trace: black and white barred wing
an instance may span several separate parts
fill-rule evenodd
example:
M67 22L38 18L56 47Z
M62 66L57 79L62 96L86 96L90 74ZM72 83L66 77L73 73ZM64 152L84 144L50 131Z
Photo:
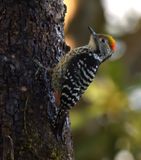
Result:
M69 109L75 105L82 95L87 88L93 80L100 64L101 63L100 59L96 54L92 53L82 53L84 54L79 54L73 57L68 65L65 76L63 82L62 86L61 99L61 106L65 106L67 110L68 109Z

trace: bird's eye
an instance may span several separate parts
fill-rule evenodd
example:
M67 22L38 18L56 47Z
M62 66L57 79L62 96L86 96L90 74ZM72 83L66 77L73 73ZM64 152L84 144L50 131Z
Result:
M101 37L101 42L104 43L106 43L106 39L102 38Z

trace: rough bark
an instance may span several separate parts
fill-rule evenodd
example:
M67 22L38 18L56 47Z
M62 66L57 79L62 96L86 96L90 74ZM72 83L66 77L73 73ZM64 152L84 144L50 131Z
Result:
M5 160L55 160L68 160L73 159L73 153L69 126L66 127L65 145L59 144L56 140L50 128L49 121L47 116L50 111L52 106L54 106L54 102L53 91L51 85L51 76L47 68L52 68L58 61L61 55L65 53L66 45L64 41L64 32L63 28L64 26L65 6L62 0L54 1L56 0L0 0L0 159Z

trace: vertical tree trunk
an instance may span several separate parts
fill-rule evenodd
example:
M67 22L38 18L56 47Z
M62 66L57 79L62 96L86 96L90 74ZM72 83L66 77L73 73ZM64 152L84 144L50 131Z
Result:
M64 24L65 6L62 0L0 0L0 160L50 160L68 160L73 159L73 153L69 126L66 129L66 144L64 145L58 143L55 138L50 128L48 118L49 108L54 105L54 100L51 85L51 76L46 68L52 68L55 63L57 63L61 55L65 53L66 45L64 41L64 35L63 30Z

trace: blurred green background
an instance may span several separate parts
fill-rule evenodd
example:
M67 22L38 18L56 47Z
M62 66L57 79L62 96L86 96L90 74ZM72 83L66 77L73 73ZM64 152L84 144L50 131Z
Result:
M73 0L75 1L65 0L67 7L67 12L65 20L65 38L67 43L73 48L86 44L89 39L89 32L87 27L90 26L98 33L107 33L112 35L117 40L117 50L114 56L108 61L102 64L94 81L83 96L80 102L71 112L72 131L74 142L75 154L76 160L141 160L141 1L139 0Z

